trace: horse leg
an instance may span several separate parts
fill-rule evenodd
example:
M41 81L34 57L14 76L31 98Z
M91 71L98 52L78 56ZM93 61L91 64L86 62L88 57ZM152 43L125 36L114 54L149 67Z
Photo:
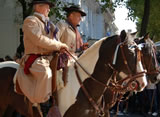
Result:
M20 95L14 92L14 86L12 83L10 96L10 100L9 102L13 109L15 110L22 115L26 116L27 117L42 117L41 112L41 110L40 109L36 107L32 107L33 104L24 96L22 95Z
M4 108L5 107L1 108L0 106L0 117L3 117L4 113L5 113L6 107Z
M3 117L3 113L1 109L0 112L0 117Z
M11 108L13 107L8 106L3 116L4 117L12 117L13 113L15 110L16 109Z
M97 115L94 110L93 108L88 108L88 106L81 105L80 103L76 103L72 105L66 112L63 117L97 117ZM84 108L79 108L82 107Z
M33 117L43 117L43 116L40 105L39 103L35 108L34 106L32 107L33 111Z
M105 110L105 117L110 117L110 113L109 110Z

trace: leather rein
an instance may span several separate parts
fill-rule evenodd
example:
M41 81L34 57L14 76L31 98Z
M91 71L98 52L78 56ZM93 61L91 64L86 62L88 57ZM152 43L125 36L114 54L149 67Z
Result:
M157 75L160 71L159 70L158 62L156 56L156 50L153 46L152 44L152 52L151 50L155 64L155 68L154 70L151 70L151 64L153 67L154 65L152 65L152 60L152 56L150 56L149 61L149 66L146 67L144 60L144 59L143 52L141 56L142 60L142 63L144 67L144 69L148 70L147 71L147 74L152 75L152 74L156 74L157 72Z
M88 91L86 90L85 86L84 86L79 74L77 68L77 65L88 75L92 80L101 85L104 87L105 87L103 92L102 95L101 94L99 101L103 95L103 94L107 88L108 88L115 92L123 92L123 93L130 90L128 89L130 88L128 88L134 80L135 82L137 87L133 87L135 88L134 90L138 87L138 81L137 83L135 80L140 77L144 75L146 72L144 71L137 73L136 74L134 73L132 74L131 69L129 68L127 60L125 54L123 50L123 46L124 44L123 42L120 46L122 56L124 61L123 61L128 71L129 75L125 78L121 80L117 81L116 80L116 76L118 72L111 63L105 64L107 67L107 65L112 69L113 73L111 76L112 77L115 79L111 80L110 81L108 84L105 84L99 81L93 77L90 73L85 70L85 69L77 60L70 52L66 50L66 51L75 61L75 62L74 66L76 75L80 85L85 94L89 101L92 105L98 114L99 117L104 117L105 114L104 109L104 104L102 108L101 104L97 104L94 100L90 95ZM141 62L141 51L137 48L136 47L137 60L137 64L140 60ZM129 79L128 83L124 86L121 86L124 81L128 80ZM76 66L76 62L77 64ZM134 76L133 74L135 74Z

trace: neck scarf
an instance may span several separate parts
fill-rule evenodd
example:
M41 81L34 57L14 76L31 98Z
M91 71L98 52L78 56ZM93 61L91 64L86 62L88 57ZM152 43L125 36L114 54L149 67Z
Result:
M83 46L83 42L80 34L77 28L75 29L76 35L76 47L77 51L81 51L81 47Z
M81 50L82 45L83 47L83 41L79 32L76 26L75 28L70 22L66 20L66 21L74 30L76 34L76 52L82 51Z

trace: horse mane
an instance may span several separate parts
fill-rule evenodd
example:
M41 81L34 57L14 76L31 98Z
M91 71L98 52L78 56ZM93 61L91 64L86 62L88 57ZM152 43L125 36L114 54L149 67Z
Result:
M18 69L19 65L19 64L14 61L6 61L4 62L0 62L0 68L9 67L13 68Z
M144 44L144 48L146 52L151 53L153 49L152 50L153 46L155 49L156 47L153 41L148 37L144 37L146 36L138 38L135 39L137 44Z
M106 38L106 37L103 38L94 43L91 47L86 50L85 51L78 59L78 61L81 65L88 73L92 74L96 64L99 57L99 50L102 43ZM85 80L86 77L87 79L88 75L89 74L87 74L78 66L77 65L78 69L78 72L81 73L80 76L82 80Z
M148 52L151 53L153 49L152 50L153 45L154 47L155 45L152 40L148 38L149 39L145 40L146 44L145 44L144 48L147 49Z
M92 53L93 49L98 47L102 42L102 41L106 39L108 37L103 37L105 38L101 38L101 39L97 41L85 51L84 52L79 58L80 59L81 59L85 56L91 53Z

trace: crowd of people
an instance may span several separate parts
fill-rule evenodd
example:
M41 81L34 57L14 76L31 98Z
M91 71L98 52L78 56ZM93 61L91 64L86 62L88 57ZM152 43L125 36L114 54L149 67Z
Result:
M160 95L160 83L157 84L149 83L147 87L146 87L144 91L136 93L133 93L132 96L130 96L128 100L120 102L118 111L117 113L117 109L117 103L110 111L110 113L113 114L118 113L116 114L119 115L125 115L130 113L131 114L133 113L134 114L136 113L142 115L147 115L158 116L158 115L160 112L160 99L159 101Z
M7 54L4 58L0 58L0 62L9 61L13 61L14 59L8 55Z
M147 86L142 92L134 93L130 96L128 100L120 102L119 106L118 104L116 104L110 111L111 115L113 113L115 114L116 112L118 116L119 115L124 115L130 113L130 114L134 113L141 114L144 116L145 115L151 115L156 117L157 116L160 114L160 99L159 101L160 97L160 82L156 83L151 83L153 82L148 81L148 85ZM160 65L160 51L157 51L157 60ZM117 113L117 105L118 105L118 109L119 108Z

